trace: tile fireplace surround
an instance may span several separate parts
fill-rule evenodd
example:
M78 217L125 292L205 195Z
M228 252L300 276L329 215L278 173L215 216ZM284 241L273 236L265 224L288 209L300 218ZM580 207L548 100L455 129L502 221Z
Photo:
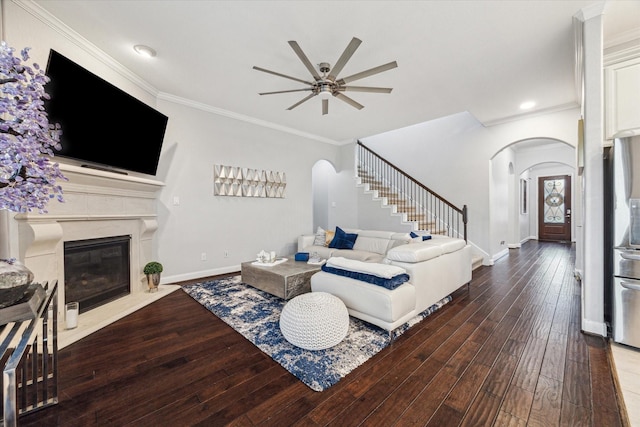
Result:
M47 206L49 213L45 214L32 213L16 215L17 231L17 244L19 257L34 274L36 281L52 281L57 279L59 284L58 324L59 336L59 347L62 348L179 288L178 286L160 286L160 292L148 294L146 280L142 271L145 264L152 259L152 238L158 227L156 209L156 194L165 185L161 182L149 179L64 164L60 164L60 168L69 181L61 182L65 203L60 203L53 199ZM64 242L122 235L130 235L130 294L79 315L78 328L67 331L64 326Z

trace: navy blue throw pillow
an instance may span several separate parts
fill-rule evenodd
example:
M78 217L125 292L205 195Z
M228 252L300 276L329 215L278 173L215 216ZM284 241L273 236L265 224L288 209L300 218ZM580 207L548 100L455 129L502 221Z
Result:
M353 249L356 240L358 235L357 234L347 233L339 227L336 227L335 235L333 239L329 245L329 248L342 249Z
M389 279L380 277L370 274L363 273L331 267L322 264L321 270L325 272L350 278L386 288L392 291L404 283L409 281L410 278L408 274L404 273L395 276Z
M419 235L415 233L413 232L414 231L410 232L410 237L413 239L419 237L423 238L421 240L423 241L431 239L433 237L430 235Z

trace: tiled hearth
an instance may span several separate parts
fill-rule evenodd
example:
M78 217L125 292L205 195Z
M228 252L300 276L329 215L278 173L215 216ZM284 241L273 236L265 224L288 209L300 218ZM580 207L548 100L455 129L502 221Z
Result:
M58 348L61 349L102 328L132 313L180 288L180 285L160 285L157 292L152 293L144 292L140 292L123 297L91 310L80 315L77 328L69 330L65 329L64 314L60 318L58 332Z
M48 206L49 214L32 213L15 215L18 224L17 243L20 258L34 273L36 281L52 281L57 279L59 284L58 316L61 348L165 295L172 288L162 285L158 293L151 294L147 292L146 279L142 271L145 264L152 259L152 246L153 236L157 228L156 196L165 184L159 181L70 165L60 164L60 168L69 181L62 183L65 202L51 201ZM64 327L64 241L70 241L108 237L113 236L130 236L130 294L102 306L80 314L77 330L66 331Z

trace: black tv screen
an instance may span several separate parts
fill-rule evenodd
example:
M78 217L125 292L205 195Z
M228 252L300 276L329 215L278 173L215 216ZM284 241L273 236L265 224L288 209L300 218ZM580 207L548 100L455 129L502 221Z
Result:
M60 141L62 149L53 154L86 162L83 166L94 166L121 169L152 175L156 173L168 117L159 112L55 51L51 49L45 74L51 79L44 88L51 98L44 103L50 123L59 123L62 131Z

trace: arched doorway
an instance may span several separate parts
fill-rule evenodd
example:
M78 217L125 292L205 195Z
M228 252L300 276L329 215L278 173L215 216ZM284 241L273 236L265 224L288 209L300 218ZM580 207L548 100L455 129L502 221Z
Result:
M491 158L490 197L490 218L492 241L491 252L495 258L504 255L509 248L517 248L527 240L539 238L538 212L539 204L539 191L538 178L545 176L575 176L575 148L566 142L551 138L535 138L514 142L500 150ZM569 240L575 235L574 225L572 225ZM574 185L574 179L570 185Z
M314 232L319 226L324 229L328 229L331 222L331 218L329 218L330 209L331 183L335 181L335 177L337 173L335 167L328 160L318 160L314 165L312 169L312 182L313 228Z

